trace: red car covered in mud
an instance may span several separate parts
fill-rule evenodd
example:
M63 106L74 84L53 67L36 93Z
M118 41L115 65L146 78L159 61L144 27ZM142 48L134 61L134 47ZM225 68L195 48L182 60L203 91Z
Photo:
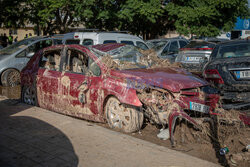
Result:
M207 82L202 80L180 68L156 67L158 62L143 62L144 55L139 50L132 46L121 44L104 44L90 47L75 45L61 45L49 47L42 50L35 54L21 73L22 96L22 100L26 103L39 106L50 110L68 115L99 122L108 122L110 127L120 129L126 132L134 132L140 129L145 119L154 124L169 128L170 135L172 143L174 140L173 136L176 119L180 119L185 120L197 127L201 124L197 119L211 116L213 113L219 98L214 89L209 86Z

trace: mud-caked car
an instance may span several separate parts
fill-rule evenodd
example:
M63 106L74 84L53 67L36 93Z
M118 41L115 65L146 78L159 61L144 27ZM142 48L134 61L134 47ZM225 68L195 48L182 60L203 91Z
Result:
M202 123L196 119L206 117L210 117L214 112L219 97L216 93L215 89L211 88L207 82L182 69L167 67L160 62L154 63L155 67L151 66L144 61L144 55L137 49L133 46L122 44L103 44L89 47L77 45L60 45L49 47L40 51L33 56L25 68L21 71L22 100L26 103L39 106L53 111L89 120L100 122L107 122L111 128L116 128L126 132L134 132L140 130L143 124L145 118L154 124L169 128L172 143L175 138L173 138L175 123L177 119L183 119L197 127Z

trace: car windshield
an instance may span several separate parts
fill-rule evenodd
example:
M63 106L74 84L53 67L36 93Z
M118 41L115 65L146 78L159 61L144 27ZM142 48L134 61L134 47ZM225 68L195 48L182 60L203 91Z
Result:
M185 48L190 48L194 49L201 48L213 48L217 45L215 44L210 42L202 41L191 41L189 44L184 47Z
M231 45L221 46L217 55L217 58L226 58L239 57L243 57L250 56L250 43L242 43L240 44L235 44Z
M147 68L147 65L143 64L141 61L141 57L145 56L140 52L139 48L136 47L131 45L126 45L115 49L108 52L106 53L111 56L112 59L120 65L129 65L125 68L127 69L142 68Z
M20 50L36 40L40 38L27 38L29 39L25 39L15 43L5 48L0 50L0 55L10 55Z
M109 68L122 70L144 68L153 68L164 67L164 68L172 66L167 59L163 60L157 56L156 52L148 50L143 50L131 45L124 45L122 46L116 47L113 49L104 52L96 48L91 49L95 52L96 56L101 59L100 61L108 66ZM173 64L173 68L177 66Z

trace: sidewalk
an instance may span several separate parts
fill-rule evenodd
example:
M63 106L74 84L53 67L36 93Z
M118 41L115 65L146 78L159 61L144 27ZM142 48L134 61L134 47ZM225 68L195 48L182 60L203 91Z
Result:
M8 167L9 166L20 166L25 167L46 166L61 167L65 166L74 167L135 167L170 167L177 166L181 167L190 166L216 166L218 165L163 147L123 134L110 130L89 122L73 118L35 107L30 106L0 97L0 166Z

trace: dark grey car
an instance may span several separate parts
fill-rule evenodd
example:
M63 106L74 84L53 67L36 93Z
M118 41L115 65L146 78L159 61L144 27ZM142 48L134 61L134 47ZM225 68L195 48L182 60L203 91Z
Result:
M164 59L168 59L171 61L169 62L174 62L176 57L179 50L179 49L184 47L188 44L188 40L187 40L184 38L162 38L164 39L159 39L149 40L146 42L153 44L152 48L155 50L158 56L159 57Z
M179 53L175 60L176 62L180 62L185 69L191 72L199 74L200 73L201 75L203 68L203 62L209 59L210 56L213 50L216 45L215 43L199 40L193 40L195 41L191 41L188 45L187 44L184 48L180 49Z
M209 81L213 83L220 91L221 97L223 104L224 109L250 109L250 41L246 40L236 40L238 41L233 41L221 43L217 45L214 49L212 53L209 61L205 67L203 74L204 78Z
M41 49L52 45L59 44L63 41L59 38L47 37L34 37L32 38L24 39L9 46L0 50L0 72L1 82L3 86L14 86L20 83L20 72L26 65L29 60L34 54L36 52Z

